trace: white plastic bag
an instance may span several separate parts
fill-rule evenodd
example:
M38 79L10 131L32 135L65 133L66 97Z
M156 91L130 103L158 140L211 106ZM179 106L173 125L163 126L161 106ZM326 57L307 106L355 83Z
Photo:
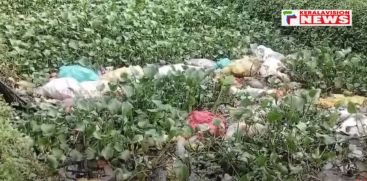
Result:
M281 74L280 70L286 68L284 64L279 59L272 57L265 59L259 70L261 77L267 77L273 75L279 75Z
M336 132L345 134L351 137L357 137L366 136L367 134L367 117L364 115L360 113L351 114L345 109L339 111L340 116L340 120L341 122L335 127L336 131Z
M185 65L183 64L174 64L172 65L165 65L161 67L159 67L158 72L158 73L160 76L164 76L169 74L173 72L183 72L184 70L183 66Z
M78 96L86 98L92 98L101 97L105 92L109 91L108 81L104 80L98 80L96 81L87 81L80 83L80 87L81 87L80 91L78 92Z
M255 44L251 45L251 49L252 53L256 55L257 57L262 59L265 60L269 58L273 58L275 59L282 60L286 57L282 54L274 51L270 48L266 47L263 45L256 46L257 45L253 45Z
M214 61L207 59L191 59L186 61L186 63L189 65L200 67L206 69L215 68L216 63Z
M50 80L49 82L37 90L37 93L47 98L62 100L70 98L74 98L76 93L80 91L81 88L78 82L78 81L73 78L69 77L64 77L66 78L58 78Z

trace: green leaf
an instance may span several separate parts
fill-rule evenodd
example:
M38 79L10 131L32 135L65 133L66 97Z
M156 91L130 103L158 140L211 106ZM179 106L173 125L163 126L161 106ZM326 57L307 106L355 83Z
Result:
M278 112L274 110L272 111L270 111L267 115L268 120L271 122L273 122L278 121L282 119L282 115Z
M111 113L116 114L120 112L121 110L122 103L118 100L115 98L113 98L110 102L109 100L108 109Z
M305 102L303 98L298 96L287 96L284 101L291 109L295 109L300 112L303 112L304 108Z
M267 158L264 156L258 156L255 161L257 165L261 167L264 166L265 166L266 162L267 162Z
M232 85L235 79L234 76L228 76L224 77L224 79L222 81L223 86L228 86Z
M278 169L281 173L286 174L288 173L288 168L281 163L278 163L277 166Z
M52 149L52 155L58 160L63 160L64 156L64 154L62 150L55 148L57 149Z
M96 152L93 148L89 147L88 147L85 152L86 153L86 157L88 160L92 160L96 158Z
M123 148L123 145L120 143L115 143L114 145L114 149L118 152L122 152Z
M52 136L55 132L55 125L51 124L42 124L41 127L41 131L42 129L43 136L47 137Z
M51 168L53 169L57 169L58 165L58 162L55 156L49 155L48 154L47 159L48 163Z
M129 98L132 97L134 94L134 88L130 86L126 86L126 85L122 87L124 94L125 95L127 95L125 96Z
M100 135L99 131L94 131L93 133L93 137L99 140L103 139L101 137L101 133Z
M75 161L82 161L83 159L83 155L78 151L74 149L69 153L71 154L69 154L72 160Z
M107 145L101 152L101 156L102 156L107 160L111 159L112 158L114 154L114 150L111 143Z
M335 143L336 142L335 138L325 134L322 134L316 133L316 137L324 138L323 139L323 140L326 145L330 145Z
M122 115L127 115L127 114L131 113L131 112L133 108L133 106L130 102L126 101L124 102L123 102L121 106L122 110Z
M84 122L79 122L78 124L77 122L76 129L77 130L81 132L84 132L85 130L86 124L85 126Z
M356 104L351 103L353 102L348 102L347 112L348 111L350 113L357 113L357 109L355 105Z
M131 155L129 150L123 150L125 151L121 152L119 158L126 161L130 158Z
M175 174L176 177L178 181L188 181L189 179L190 174L189 171L189 167L188 169L187 165L180 163L182 162L177 162L179 163L176 163L174 168Z

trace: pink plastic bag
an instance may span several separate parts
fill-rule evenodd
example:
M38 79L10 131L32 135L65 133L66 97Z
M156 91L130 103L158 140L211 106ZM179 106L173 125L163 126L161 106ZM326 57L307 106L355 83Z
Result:
M210 112L206 111L195 111L191 112L188 118L189 125L194 129L200 125L203 125L208 126L209 130L210 133L215 136L222 136L225 134L226 124L227 124L225 119L223 116L214 114ZM214 120L216 120L217 118L220 122L220 126L218 126L214 125Z

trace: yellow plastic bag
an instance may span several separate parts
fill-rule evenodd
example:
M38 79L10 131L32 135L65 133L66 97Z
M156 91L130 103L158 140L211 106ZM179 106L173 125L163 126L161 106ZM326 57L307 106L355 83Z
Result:
M326 108L330 108L335 107L338 105L345 105L349 103L350 102L361 106L366 104L366 97L360 96L345 96L342 94L333 94L333 96L331 97L324 98L320 98L317 104L321 107Z
M256 57L252 56L244 56L243 58L235 60L227 67L224 68L223 71L224 74L231 74L236 77L250 77L256 75L261 65L262 61Z
M144 74L143 69L139 66L132 66L128 67L124 67L108 72L102 76L102 80L105 80L110 82L112 81L116 81L121 80L123 75L125 74L128 76L134 76L138 77L138 78L143 76Z

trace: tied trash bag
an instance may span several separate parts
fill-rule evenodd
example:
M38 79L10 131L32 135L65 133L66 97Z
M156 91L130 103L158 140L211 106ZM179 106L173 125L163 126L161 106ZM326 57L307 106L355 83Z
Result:
M201 125L202 126L207 126L209 129L209 131L212 135L217 136L224 136L225 132L226 124L227 124L225 119L223 116L214 114L210 112L206 111L194 111L190 113L188 122L189 122L190 127L194 129ZM216 126L214 122L215 120L219 120L220 121L220 125L218 126Z
M73 78L69 77L64 77L66 78L59 78L53 79L43 86L38 89L37 92L40 95L44 97L49 98L60 100L64 100L70 98L74 98L76 95L81 89L80 85L79 85L78 81Z
M78 82L89 81L94 81L98 79L99 78L98 74L94 71L88 68L78 65L72 65L68 66L64 66L60 67L60 68L58 76L62 78L67 77L71 77L78 81Z

